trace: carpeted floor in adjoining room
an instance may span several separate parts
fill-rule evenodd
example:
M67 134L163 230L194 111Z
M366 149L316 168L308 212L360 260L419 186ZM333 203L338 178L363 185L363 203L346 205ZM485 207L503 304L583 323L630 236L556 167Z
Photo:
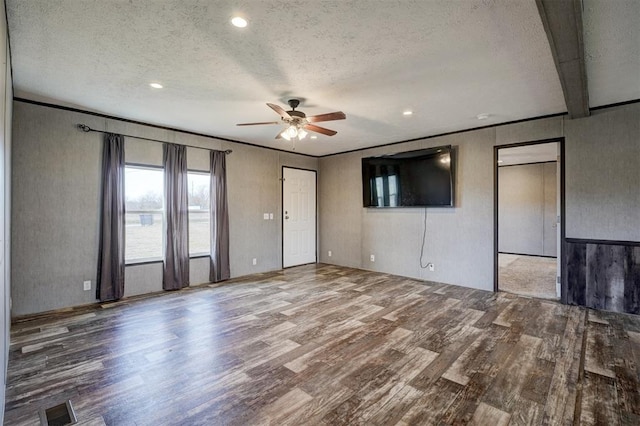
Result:
M551 258L535 256L519 255L500 253L498 259L499 267L498 290L526 296L530 296L547 299L558 299L556 291L556 284L557 262L556 258Z

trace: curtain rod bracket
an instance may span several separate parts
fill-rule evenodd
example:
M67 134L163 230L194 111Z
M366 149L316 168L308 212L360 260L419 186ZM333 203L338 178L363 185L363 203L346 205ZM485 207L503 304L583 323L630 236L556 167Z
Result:
M90 132L92 129L88 126L84 124L77 124L77 128L84 132Z

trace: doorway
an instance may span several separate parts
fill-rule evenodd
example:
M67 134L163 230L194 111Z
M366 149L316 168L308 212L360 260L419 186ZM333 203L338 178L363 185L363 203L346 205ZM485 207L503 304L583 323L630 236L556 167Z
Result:
M283 256L283 268L316 262L316 171L283 167L282 172L283 182L282 196Z
M563 163L562 158L563 140L553 140L509 145L496 147L495 184L496 255L495 289L526 296L556 300L561 299L561 280L563 196Z

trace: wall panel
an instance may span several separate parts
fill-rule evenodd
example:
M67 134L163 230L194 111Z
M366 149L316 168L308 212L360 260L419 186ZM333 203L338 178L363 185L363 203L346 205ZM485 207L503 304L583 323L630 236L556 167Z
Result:
M588 238L595 235L605 239L629 239L640 242L640 194L637 183L640 179L640 103L596 111L590 117L574 120L563 117L555 117L466 132L320 158L320 258L322 262L368 269L465 286L492 289L493 274L493 146L565 137L566 181L566 235L575 238ZM362 207L361 170L361 157L412 150L451 143L460 148L457 175L456 207L452 209L428 209L424 261L436 263L436 272L429 272L419 267L420 238L424 229L424 210L366 212ZM544 216L544 234L550 236L544 246L546 251L557 245L551 238L555 214L550 207ZM369 255L375 251L376 262L370 262ZM544 197L551 199L550 191L545 191ZM334 255L328 258L328 250Z
M499 199L499 241L498 246L500 252L522 254L538 256L557 256L556 229L555 225L557 204L557 162L540 163L508 166L499 167L498 187Z
M495 138L495 129L485 129L479 131L428 139L327 157L320 160L320 185L321 261L330 263L396 274L415 278L461 285L489 290L493 287L492 274L492 199L493 195L492 172L492 148ZM361 158L433 147L452 144L457 150L456 189L455 208L428 208L425 226L425 208L363 208L362 193ZM420 267L423 232L425 236L423 263L435 263L435 272ZM328 257L328 250L332 250L332 258ZM376 261L369 261L372 253Z
M499 230L499 251L507 253L514 253L532 255L543 255L544 200L544 170L542 164L529 164L500 167L498 171L499 212L498 216Z
M566 236L574 238L606 240L640 241L640 102L626 106L594 111L590 117L565 121L566 141Z
M543 244L542 253L546 256L558 256L557 223L559 199L558 194L558 180L559 166L557 161L543 164L543 190L544 194L543 211Z
M11 291L11 243L12 239L11 230L11 202L12 188L11 184L12 126L13 95L10 53L7 34L4 0L0 5L0 56L1 60L0 73L0 131L0 191L1 195L0 204L0 235L0 289L0 360L2 381L0 385L0 399L2 403L0 409L0 423L3 423L4 415L4 405L6 382L6 374L9 355L10 337Z
M317 169L318 159L194 135L23 102L15 102L14 139L19 141L12 156L14 186L13 233L19 237L14 239L12 247L15 260L12 288L14 306L13 315L17 316L96 302L95 291L83 291L82 282L90 279L95 287L96 277L102 135L98 133L83 133L75 125L82 122L93 128L219 150L232 149L233 153L227 157L228 189L230 220L231 277L279 269L282 265L281 240L281 165ZM125 296L162 290L162 263L127 266L125 274ZM127 161L141 164L162 165L162 144L125 137L125 156ZM195 285L208 281L208 262L206 258L190 260L191 283ZM195 168L207 167L209 154L206 149L188 148L189 166ZM263 220L263 213L274 213L274 220ZM257 258L257 265L252 264L252 258Z
M598 241L571 239L566 242L568 256L566 260L568 291L568 303L593 308L627 313L640 314L640 243L623 243L612 241Z
M125 125L118 121L21 102L15 102L13 164L13 233L19 236L12 245L14 259L12 288L16 315L87 303L95 300L82 290L82 279L95 279L100 135L78 132L74 125L81 122L96 128L130 132L142 137L166 137L168 141L219 149L233 148L234 152L229 158L232 268L233 276L281 268L281 165L319 170L319 261L388 272L428 280L486 289L493 288L493 146L565 135L566 142L566 224L568 237L640 241L640 192L636 189L640 171L640 103L597 111L591 117L575 120L560 117L466 132L316 159L140 125ZM435 263L437 269L433 273L420 267L419 260L424 222L424 209L372 212L362 208L360 159L364 156L385 154L447 144L458 147L458 159L456 205L453 209L427 209L425 256L422 261ZM159 156L140 148L136 157L153 156L156 162ZM264 220L261 214L274 212L274 221ZM376 263L368 261L370 253L376 254ZM251 264L252 258L258 259L256 267Z

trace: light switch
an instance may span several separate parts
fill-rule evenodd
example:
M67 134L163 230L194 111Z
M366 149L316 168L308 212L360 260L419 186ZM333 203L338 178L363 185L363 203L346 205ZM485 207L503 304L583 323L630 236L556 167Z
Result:
M263 219L265 220L269 220L269 215L268 213L264 213L263 215Z
M269 213L269 219L272 220L274 219L274 217L273 213Z

